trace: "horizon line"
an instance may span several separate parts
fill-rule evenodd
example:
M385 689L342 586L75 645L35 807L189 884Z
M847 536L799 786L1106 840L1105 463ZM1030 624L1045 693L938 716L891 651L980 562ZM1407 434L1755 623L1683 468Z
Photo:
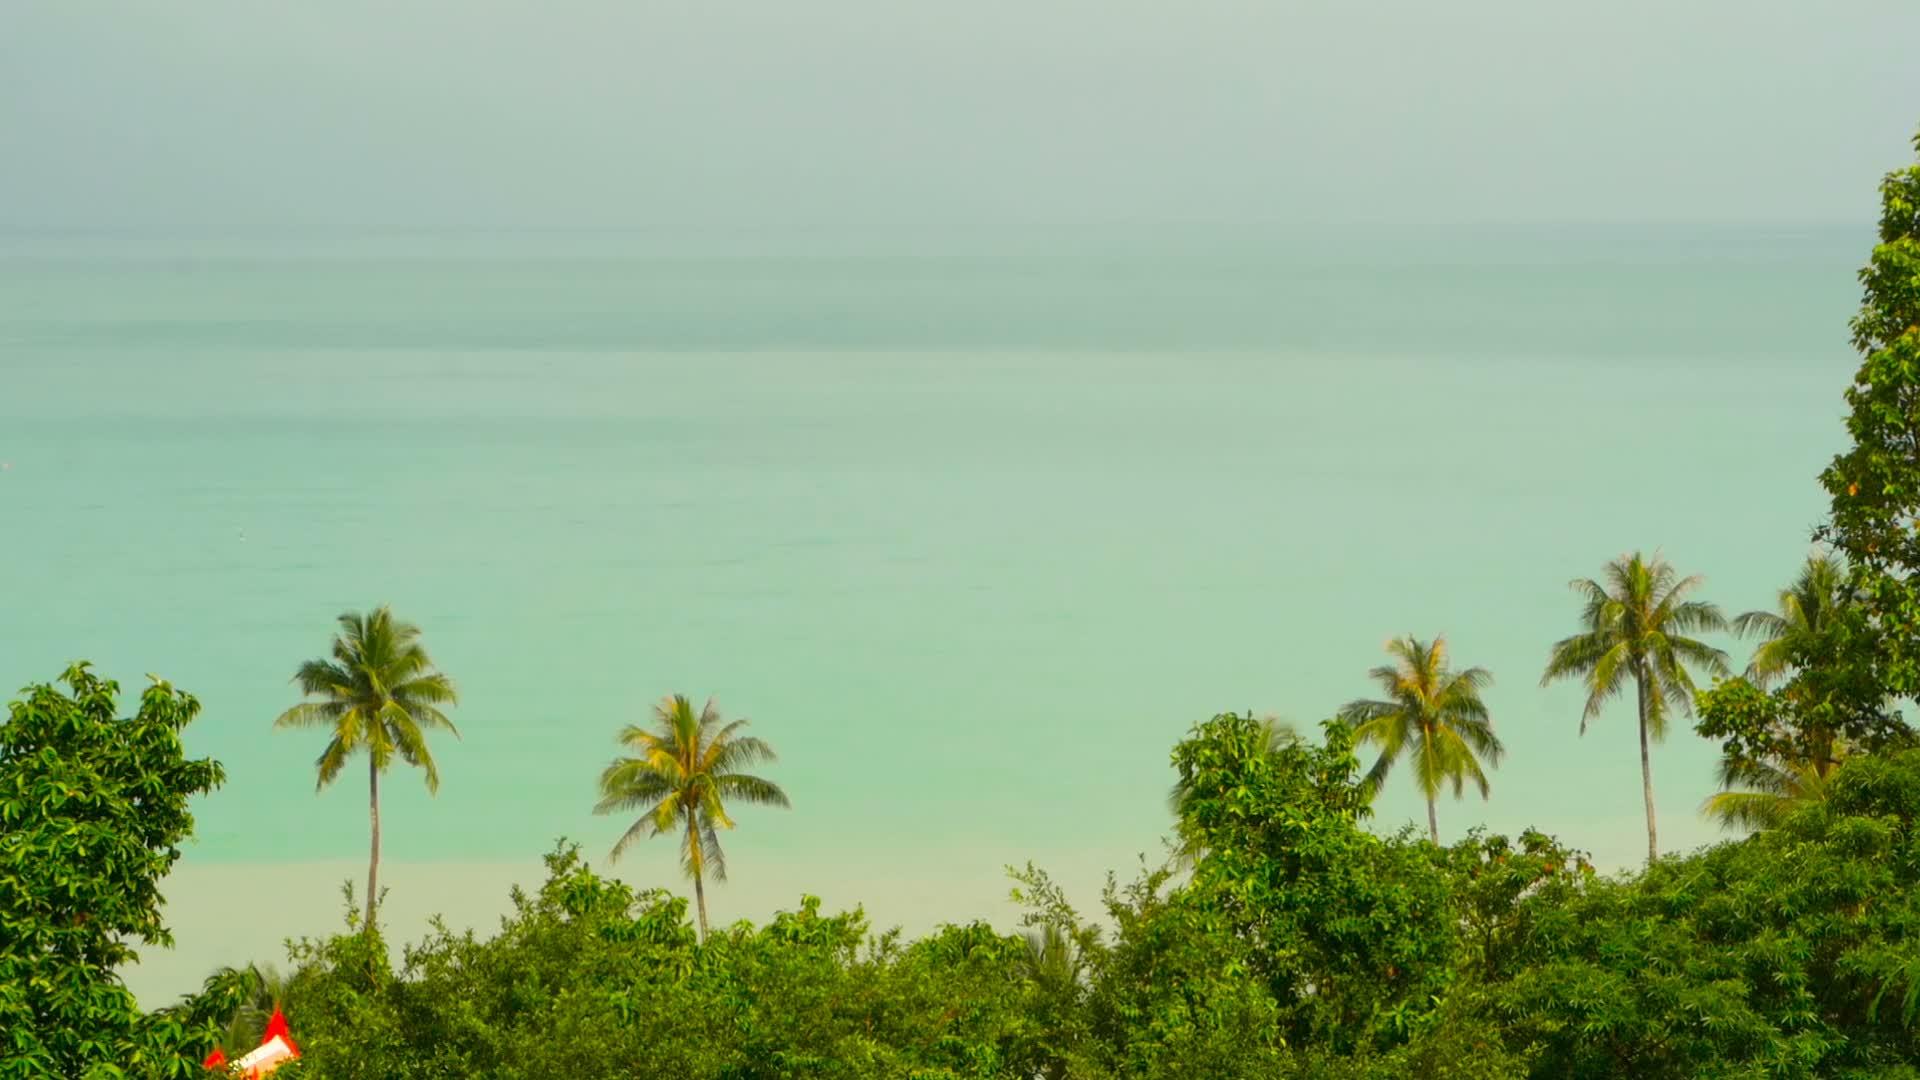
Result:
M414 224L398 223L231 223L203 222L90 224L0 221L0 232L108 234L198 231L241 232L288 231L292 232L535 233L624 233L678 231L728 232L877 230L890 231L941 229L1047 230L1282 229L1442 229L1635 228L1688 227L1785 229L1873 227L1875 218L1867 216L1853 219L1828 218L1760 219L1741 218L1499 219L1419 220L1398 221L1361 219L1317 221L1252 220L993 222L739 223L696 222L690 223L497 224L477 223Z

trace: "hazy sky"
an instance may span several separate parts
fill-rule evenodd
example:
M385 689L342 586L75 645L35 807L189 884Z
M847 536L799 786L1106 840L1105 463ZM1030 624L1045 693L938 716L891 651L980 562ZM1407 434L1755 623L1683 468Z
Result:
M1860 220L1875 176L1902 161L1920 114L1920 4L1910 0L1621 0L1575 4L1536 0L1153 0L820 0L728 3L711 0L344 0L298 3L251 0L7 0L0 4L0 225L481 225L1133 223L1182 221Z

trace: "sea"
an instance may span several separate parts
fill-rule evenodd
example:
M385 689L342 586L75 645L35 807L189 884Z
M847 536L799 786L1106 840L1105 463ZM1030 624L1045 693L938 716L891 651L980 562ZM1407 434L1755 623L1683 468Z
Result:
M1492 671L1488 702L1507 751L1490 795L1441 802L1442 836L1540 826L1613 868L1633 866L1645 842L1631 705L1615 706L1580 737L1581 691L1538 683L1551 642L1577 628L1570 583L1627 550L1659 551L1730 612L1769 606L1805 554L1827 504L1815 476L1845 441L1848 333L1869 226L1601 226L495 230L18 230L0 233L0 681L8 695L86 658L134 699L153 672L201 699L187 746L227 768L165 888L176 947L150 948L125 977L145 1005L168 1003L222 964L284 962L284 941L341 929L347 881L364 888L368 823L363 771L316 791L317 733L273 730L300 661L326 653L337 614L391 603L459 685L458 736L438 738L439 795L401 766L383 784L385 920L392 938L418 940L432 914L486 933L558 843L578 843L598 868L642 886L686 889L670 839L606 860L626 821L593 814L596 775L663 694L709 699L771 743L792 809L743 808L725 842L731 879L708 890L716 923L762 919L810 894L916 933L948 920L1015 924L1007 866L1045 867L1094 915L1109 871L1124 880L1164 857L1171 747L1194 723L1225 710L1279 715L1307 731L1369 685L1388 637L1445 635L1456 663ZM1664 848L1683 851L1722 837L1699 817L1716 750L1680 722L1654 756ZM1395 774L1370 826L1385 833L1425 819L1409 776Z

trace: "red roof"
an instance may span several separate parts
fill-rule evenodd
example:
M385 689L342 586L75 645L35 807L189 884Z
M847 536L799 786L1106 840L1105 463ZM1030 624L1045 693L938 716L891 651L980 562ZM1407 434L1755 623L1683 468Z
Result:
M298 1057L298 1049L291 1037L287 1022L281 1009L276 1007L262 1036L262 1044L269 1042L276 1036L280 1037L294 1056Z

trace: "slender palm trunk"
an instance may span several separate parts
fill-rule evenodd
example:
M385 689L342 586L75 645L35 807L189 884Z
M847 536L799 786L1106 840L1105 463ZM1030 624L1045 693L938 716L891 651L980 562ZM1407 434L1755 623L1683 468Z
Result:
M377 880L380 849L380 828L378 784L379 770L373 754L369 754L371 848L367 895L365 928L371 930L375 925L375 914L379 898Z
M1638 712L1640 753L1643 777L1643 789L1648 835L1648 865L1650 866L1657 860L1658 854L1654 791L1651 775L1648 717L1649 704L1647 679L1644 675L1637 675Z
M1816 728L1811 732L1813 744L1812 762L1814 774L1823 781L1830 773L1835 763L1835 749L1833 736L1823 729Z
M700 847L699 835L696 826L696 816L690 813L687 822L689 850L696 896L696 902L700 941L704 942L708 935L708 921L703 882L703 852Z
M1422 784L1427 788L1426 798L1430 833L1430 837L1435 846L1439 845L1435 804L1435 793L1438 785L1434 760L1434 733L1432 724L1423 722L1423 753L1425 757L1425 777Z

